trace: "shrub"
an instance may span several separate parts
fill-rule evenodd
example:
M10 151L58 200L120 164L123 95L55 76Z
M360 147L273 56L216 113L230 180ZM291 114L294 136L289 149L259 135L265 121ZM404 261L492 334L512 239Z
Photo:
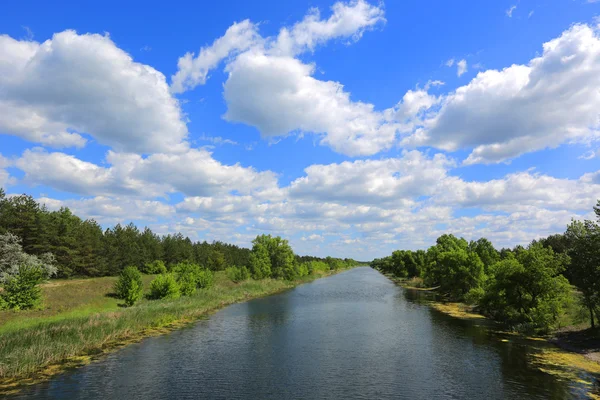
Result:
M25 265L17 266L17 274L10 277L4 284L0 302L0 308L7 308L17 310L37 308L41 303L41 291L38 285L46 278L47 274L45 269L36 265Z
M177 275L177 282L180 291L182 295L189 296L193 295L195 293L197 286L197 277L194 273L190 271L186 271Z
M308 266L304 263L300 264L298 264L294 267L296 267L297 275L300 277L304 276L309 275L309 271Z
M141 274L137 268L133 266L127 266L121 273L118 280L115 284L115 292L118 298L124 300L127 306L131 306L142 298L143 288L143 284Z
M212 271L205 269L200 269L200 270L197 276L197 287L200 288L207 288L211 287L214 283L214 275Z
M163 261L159 260L155 260L155 261L148 263L147 263L141 268L141 272L145 274L162 274L167 272L167 269Z
M238 267L233 266L226 269L226 273L229 279L234 282L240 282L246 280L250 278L250 273L248 269L244 266L240 267Z
M150 292L149 297L152 299L176 299L181 295L179 286L176 279L174 275L170 273L158 275L151 283L150 288Z

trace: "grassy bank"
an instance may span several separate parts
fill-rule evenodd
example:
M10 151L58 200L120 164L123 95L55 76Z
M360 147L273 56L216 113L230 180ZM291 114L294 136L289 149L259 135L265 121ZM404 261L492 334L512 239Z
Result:
M52 282L44 286L45 308L37 311L0 313L0 393L13 390L21 385L34 383L45 379L70 367L86 363L98 356L144 337L162 333L194 321L207 314L226 305L279 292L332 273L311 275L292 282L280 280L267 279L259 281L250 280L236 284L228 280L223 272L217 273L214 287L198 291L195 295L174 300L150 301L146 300L131 308L120 307L120 301L110 297L115 278L103 278ZM146 283L151 280L152 276L145 276Z

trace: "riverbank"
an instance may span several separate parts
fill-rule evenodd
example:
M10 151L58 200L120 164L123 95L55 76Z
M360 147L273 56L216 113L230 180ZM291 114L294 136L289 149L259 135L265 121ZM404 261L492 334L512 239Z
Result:
M214 286L205 290L200 290L192 296L174 300L144 301L131 308L120 307L117 300L110 297L112 289L111 278L101 278L101 289L92 291L86 298L88 302L80 306L68 308L62 312L56 304L48 303L46 310L32 311L28 318L22 314L3 312L0 318L0 395L17 390L21 386L46 380L66 369L86 364L109 352L149 336L160 335L191 323L227 305L277 293L307 282L339 272L339 270L320 274L307 276L295 281L288 281L268 279L257 281L249 280L236 284L228 280L223 272L216 273ZM73 303L78 291L85 293L85 286L95 286L92 280L80 280L73 283L50 282L58 286L43 287L45 293L55 291L56 298Z

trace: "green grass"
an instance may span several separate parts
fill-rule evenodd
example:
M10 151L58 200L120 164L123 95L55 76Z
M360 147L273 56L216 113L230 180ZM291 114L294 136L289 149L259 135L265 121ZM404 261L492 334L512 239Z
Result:
M75 363L81 363L89 360L91 356L97 355L143 337L158 334L193 321L210 312L229 304L278 292L315 279L321 276L308 276L293 282L269 279L258 281L249 280L236 284L228 280L222 271L215 276L215 285L211 288L197 291L193 296L180 298L176 300L143 301L133 307L127 308L119 306L120 301L105 295L112 293L112 286L116 278L101 278L67 281L55 281L43 287L46 309L14 313L0 312L0 392L11 389L18 385L46 378ZM145 276L145 288L152 278Z

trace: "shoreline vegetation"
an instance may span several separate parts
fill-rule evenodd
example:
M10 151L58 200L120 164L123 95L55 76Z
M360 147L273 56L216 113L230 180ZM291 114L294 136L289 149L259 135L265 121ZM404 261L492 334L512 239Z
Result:
M578 373L579 371L596 376L600 375L600 336L596 330L589 329L577 330L573 327L566 327L542 336L529 336L520 332L502 330L501 324L477 312L475 306L460 302L427 300L426 304L430 307L453 318L474 321L479 324L485 324L497 337L500 342L508 343L514 340L528 341L537 351L532 362L539 370L553 375L558 378L585 384L586 380L581 378ZM404 289L422 292L430 292L435 293L436 288L425 288L414 286L414 279L398 278L390 274L383 274L389 279Z
M572 220L564 232L535 240L526 246L518 245L513 248L496 249L487 238L469 241L451 234L442 234L428 250L395 250L391 255L373 260L371 266L402 286L423 294L433 292L435 301L428 303L432 308L456 318L473 320L475 324L486 325L502 343L519 342L531 344L531 364L541 371L585 386L600 378L600 278L600 200L593 209L597 220Z
M90 288L97 285L98 289L88 297L89 304L54 313L43 310L32 310L29 317L18 312L0 312L0 396L17 392L25 386L43 382L68 369L85 365L129 344L139 342L145 338L164 334L191 324L229 305L282 292L311 281L341 272L348 269L317 271L292 281L279 279L247 280L237 283L232 282L224 272L216 272L214 286L197 291L194 295L171 300L144 300L134 307L122 307L117 300L107 296L117 277L53 281L41 286L44 294L51 294L55 300L58 296L66 296L74 290L77 298L77 287L89 293Z

